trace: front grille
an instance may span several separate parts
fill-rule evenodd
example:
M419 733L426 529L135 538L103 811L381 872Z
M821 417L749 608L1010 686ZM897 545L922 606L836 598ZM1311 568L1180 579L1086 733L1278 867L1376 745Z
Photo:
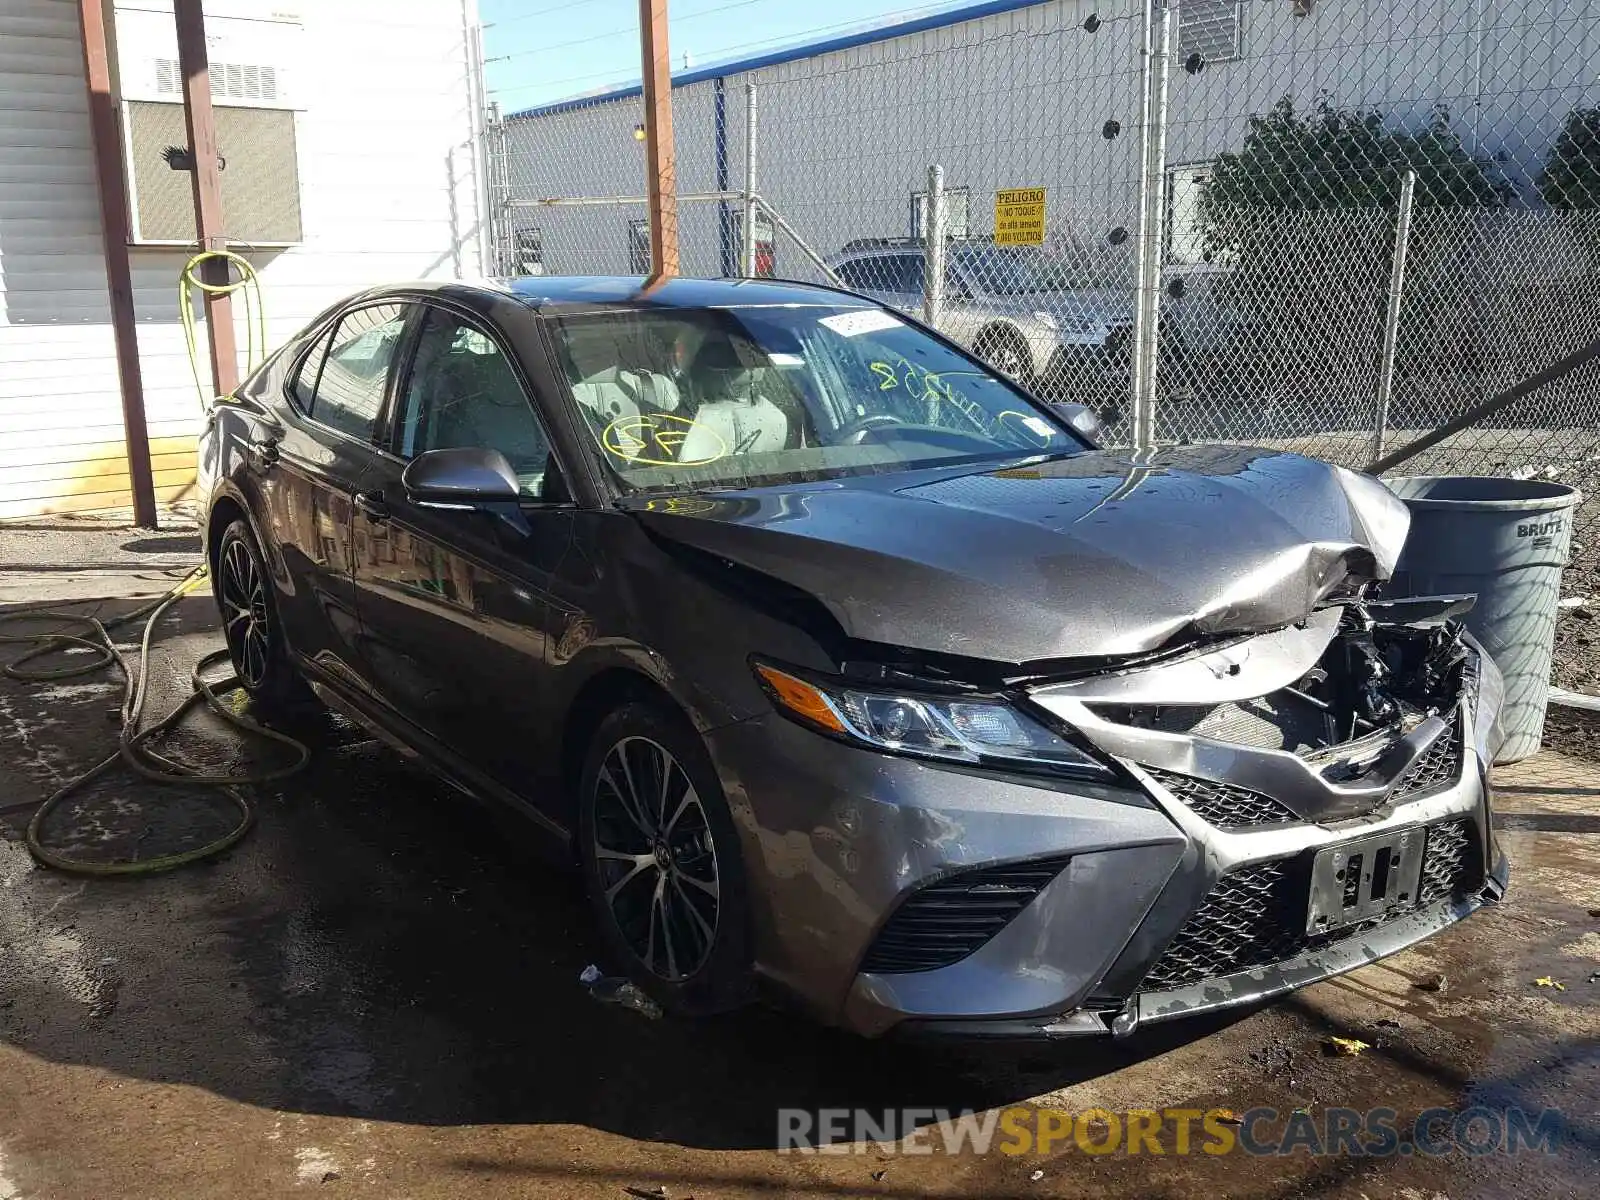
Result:
M1221 828L1231 828L1292 823L1300 819L1293 811L1276 799L1244 788L1147 767L1146 771L1161 785L1208 823Z
M1223 877L1147 974L1140 990L1166 990L1290 958L1297 952L1302 941L1307 883L1293 858L1247 865Z
M1304 934L1312 851L1298 857L1248 865L1223 877L1146 974L1140 991L1163 991L1281 962L1316 946L1327 945L1371 929L1381 918L1312 938ZM1470 893L1482 884L1481 858L1471 821L1462 817L1428 827L1419 903L1424 904Z
M1396 801L1408 800L1453 786L1460 779L1464 758L1464 742L1461 716L1459 711L1451 717L1451 727L1447 733L1436 740L1424 755L1410 768L1393 789L1390 798Z
M1420 902L1426 904L1466 895L1480 887L1484 876L1480 848L1471 822L1466 817L1428 827L1426 849L1419 891Z
M953 964L970 955L1002 929L1042 891L1068 863L1067 856L962 872L917 890L900 904L881 930L862 963L861 971L877 973L901 973L931 970Z

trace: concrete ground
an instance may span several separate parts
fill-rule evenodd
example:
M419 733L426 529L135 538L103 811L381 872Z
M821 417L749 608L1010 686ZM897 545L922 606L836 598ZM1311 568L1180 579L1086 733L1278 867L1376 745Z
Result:
M305 775L251 791L258 822L240 847L216 862L142 880L85 880L36 867L20 841L28 810L0 814L0 1200L190 1200L318 1194L382 1197L835 1197L884 1196L1405 1197L1592 1196L1600 1148L1600 766L1550 753L1498 773L1502 833L1514 863L1507 902L1384 962L1251 1013L1147 1031L1126 1042L964 1047L863 1043L764 1007L706 1024L659 1021L594 1000L577 981L596 951L575 883L524 829L459 799L385 748L330 722ZM1346 1157L1216 1155L1086 1154L1067 1140L1048 1154L898 1154L894 1145L843 1146L844 1154L776 1154L779 1107L1091 1108L1299 1109L1468 1107L1562 1109L1566 1127L1549 1154ZM119 685L107 675L37 686L0 678L0 808L41 799L113 744ZM195 547L181 527L154 542L102 528L62 542L0 534L0 603L160 590ZM65 807L46 835L84 854L155 854L225 830L231 813L216 793L152 787L117 773ZM160 632L151 709L161 713L185 693L192 660L218 644L209 594L185 599ZM243 767L271 759L203 715L179 743L195 759ZM1329 1054L1333 1035L1370 1043L1357 1057Z

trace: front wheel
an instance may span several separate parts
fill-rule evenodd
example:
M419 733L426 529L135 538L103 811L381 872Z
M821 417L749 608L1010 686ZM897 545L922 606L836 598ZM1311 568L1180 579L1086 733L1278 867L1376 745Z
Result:
M607 948L635 982L668 1011L681 1015L704 1015L734 1009L748 1000L752 991L745 877L735 828L712 763L697 735L684 719L654 701L632 701L602 721L590 748L580 784L579 851L589 900Z
M283 711L303 709L313 704L312 693L293 666L283 634L264 561L247 523L241 519L228 524L217 546L213 588L222 622L224 638L236 677L254 701L267 709Z

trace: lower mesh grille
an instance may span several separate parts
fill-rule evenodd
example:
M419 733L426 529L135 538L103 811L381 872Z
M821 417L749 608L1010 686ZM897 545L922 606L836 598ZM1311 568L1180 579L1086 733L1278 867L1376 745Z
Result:
M1419 893L1420 901L1425 904L1469 893L1482 885L1484 874L1479 844L1472 824L1466 817L1429 827Z
M1239 787L1147 767L1146 771L1160 784L1203 819L1216 826L1226 828L1291 823L1301 819L1284 804L1266 795Z
M1244 866L1221 879L1199 909L1191 917L1146 976L1141 990L1170 989L1292 957L1303 940L1305 881L1293 858Z
M1422 757L1409 769L1392 791L1391 800L1407 800L1454 785L1460 779L1464 757L1464 741L1461 715L1459 711L1451 719L1451 728L1446 734L1438 738Z
M1304 931L1309 889L1310 853L1292 858L1252 864L1224 876L1146 974L1140 991L1168 990L1284 961L1316 946L1326 945L1366 931L1382 921L1370 921L1311 939ZM1428 827L1419 900L1422 905L1469 893L1483 884L1481 857L1471 821L1462 817Z
M972 954L1020 913L1069 862L1066 856L963 872L924 887L903 901L888 920L866 955L860 970L875 973L900 973L931 970L950 965Z

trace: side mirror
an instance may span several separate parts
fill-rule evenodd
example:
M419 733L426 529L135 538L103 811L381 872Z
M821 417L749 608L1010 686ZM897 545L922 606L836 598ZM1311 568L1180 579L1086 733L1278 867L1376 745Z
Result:
M1074 402L1057 402L1050 407L1075 431L1097 448L1101 445L1104 432L1104 426L1098 414L1088 406Z
M415 504L434 507L469 508L484 504L516 502L520 494L517 478L505 456L497 450L482 448L450 448L424 452L412 460L402 473L401 481L408 499Z

